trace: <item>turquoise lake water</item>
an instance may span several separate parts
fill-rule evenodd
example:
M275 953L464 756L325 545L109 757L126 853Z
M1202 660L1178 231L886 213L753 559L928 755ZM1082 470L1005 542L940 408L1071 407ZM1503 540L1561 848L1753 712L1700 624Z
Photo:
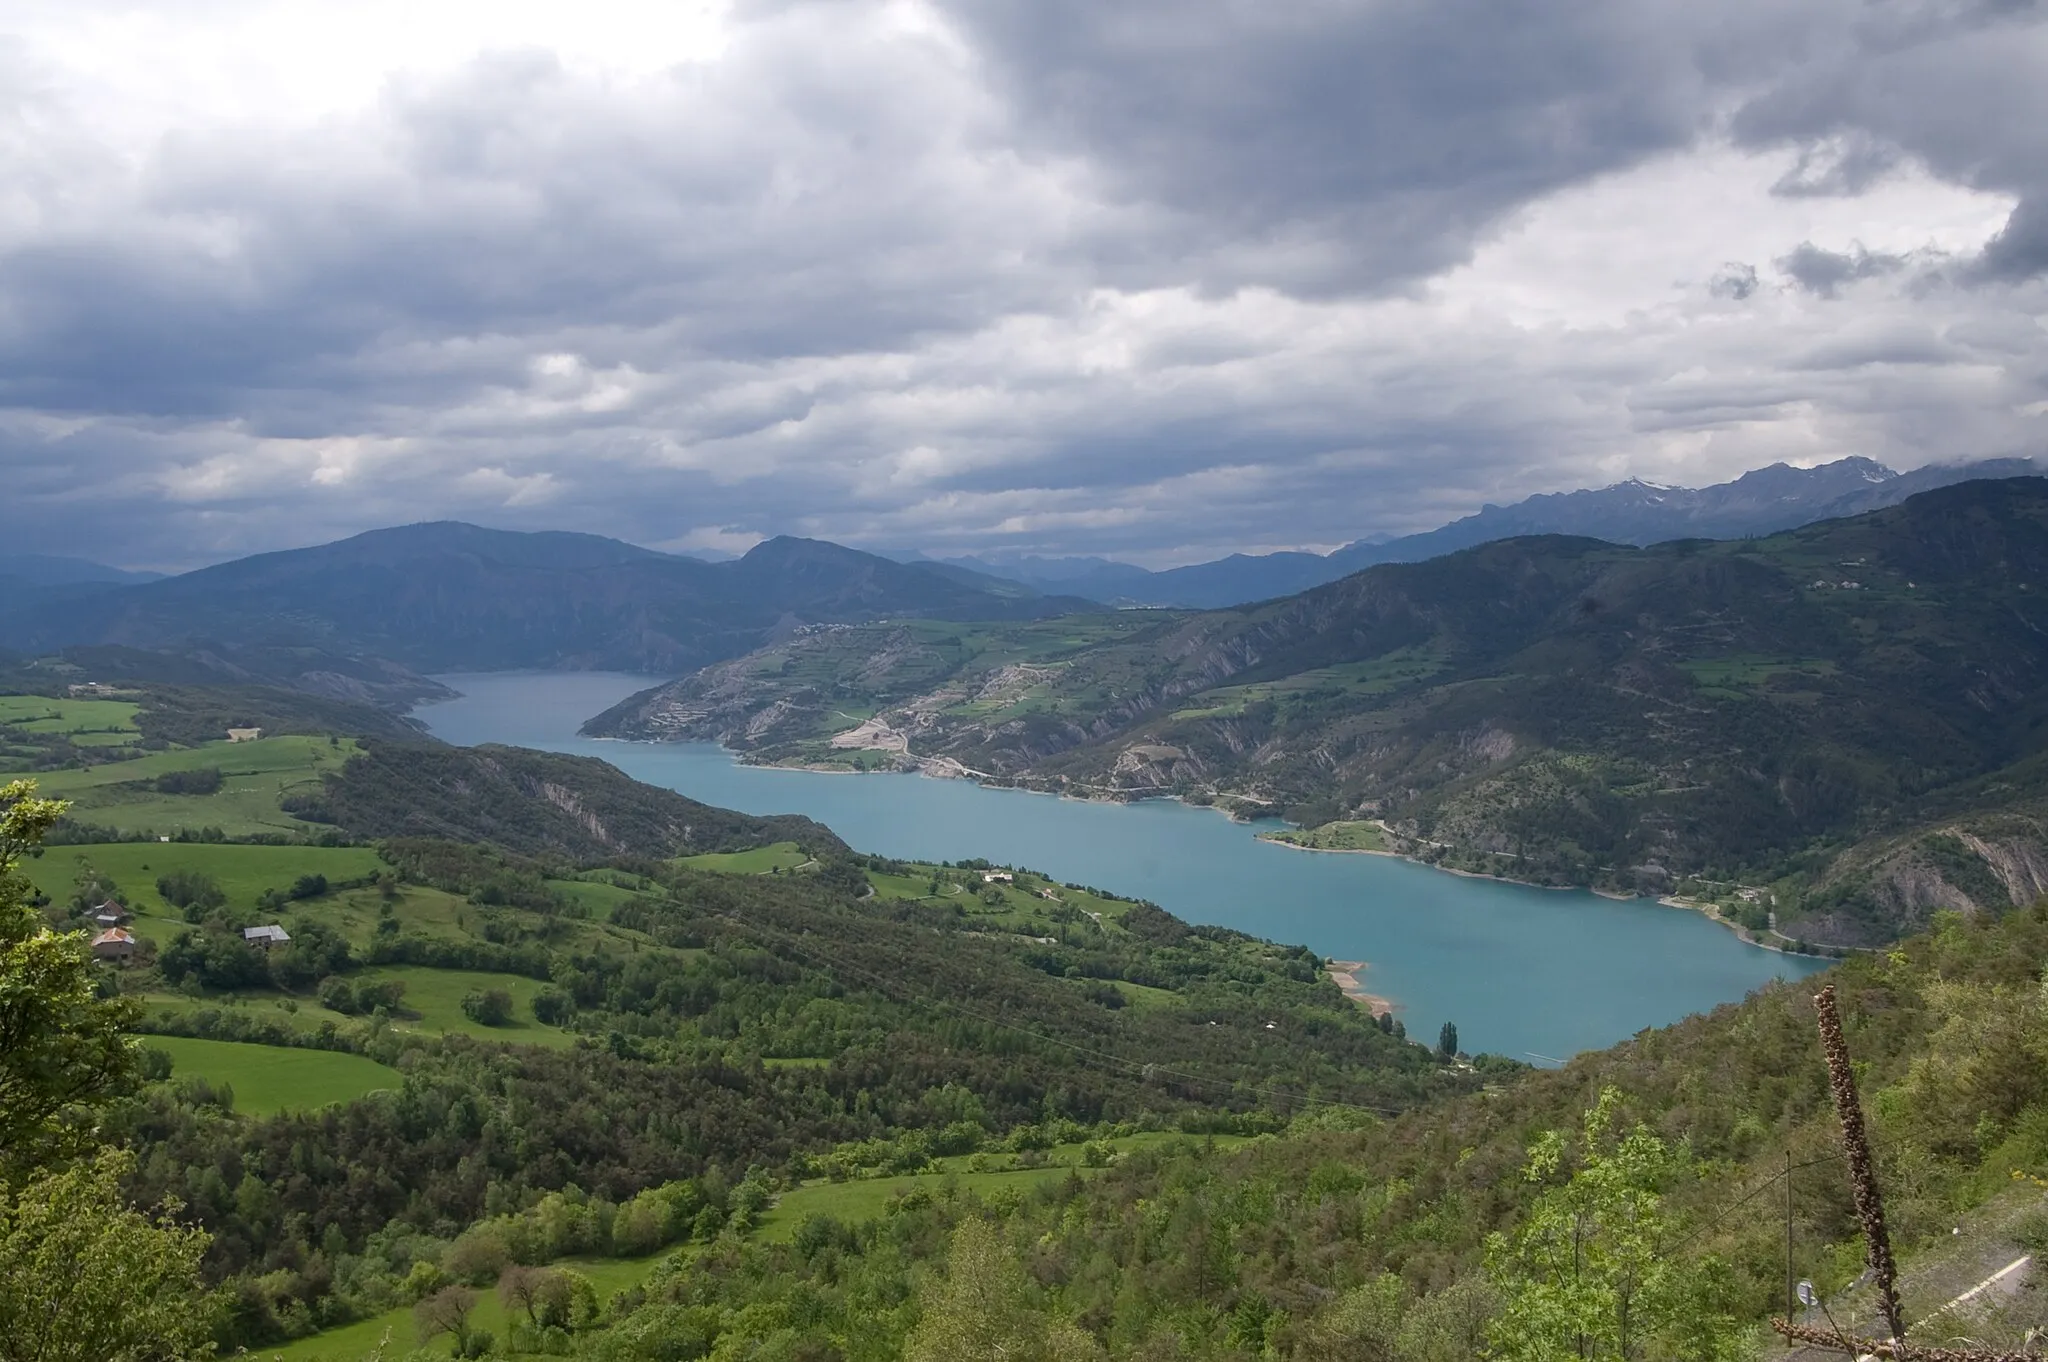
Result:
M437 736L459 745L493 742L601 757L643 782L673 789L703 802L756 814L799 813L816 818L863 852L931 861L982 857L1159 903L1187 921L1228 926L1345 960L1367 960L1366 987L1393 1000L1411 1035L1432 1040L1445 1020L1457 1023L1462 1048L1537 1059L1567 1056L1741 997L1767 980L1812 974L1820 965L1747 945L1698 914L1642 900L1616 901L1581 891L1545 890L1458 876L1383 856L1300 852L1255 839L1261 827L1169 801L1094 803L912 775L845 775L742 766L717 745L628 743L577 738L581 722L658 679L605 673L504 673L441 677L463 697L416 712Z

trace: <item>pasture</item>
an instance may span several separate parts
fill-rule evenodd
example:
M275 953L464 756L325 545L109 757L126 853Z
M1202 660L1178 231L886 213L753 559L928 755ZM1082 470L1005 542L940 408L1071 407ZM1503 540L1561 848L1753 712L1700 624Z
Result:
M176 919L179 914L163 901L154 887L159 877L178 871L201 872L217 881L232 906L251 907L265 890L289 888L300 875L319 874L336 883L371 876L384 864L372 849L194 843L127 842L49 847L41 857L24 862L21 868L38 890L61 903L86 865L112 879L129 898L131 909L153 916Z
M794 842L779 842L767 846L731 853L711 853L679 858L676 863L689 868L711 872L748 875L767 874L777 870L789 872L811 860Z
M279 802L285 795L318 788L323 774L337 771L358 750L352 741L292 735L241 743L217 742L78 769L37 773L40 795L73 801L73 820L127 832L171 835L215 826L231 836L275 832L305 833L309 825L280 811ZM225 779L220 791L203 795L165 794L155 788L156 779L168 774L218 768Z
M532 999L545 985L539 981L516 975L467 970L447 970L407 965L377 967L348 974L351 985L394 980L404 984L405 990L400 1012L410 1014L393 1023L396 1029L436 1035L457 1034L506 1043L554 1046L573 1045L575 1034L537 1022L532 1015ZM503 1026L486 1026L472 1020L462 1012L461 1000L467 993L501 988L513 998L513 1019ZM308 1007L321 1017L340 1017L314 1004Z
M398 1088L403 1078L397 1071L360 1055L323 1050L271 1046L181 1037L149 1035L142 1038L142 1044L171 1054L174 1079L193 1075L233 1087L235 1112L251 1116L266 1116L289 1110L309 1110L357 1099L371 1092Z
M140 706L130 701L98 699L62 699L28 695L0 695L0 739L13 735L61 735L77 746L125 746L141 736L135 718Z

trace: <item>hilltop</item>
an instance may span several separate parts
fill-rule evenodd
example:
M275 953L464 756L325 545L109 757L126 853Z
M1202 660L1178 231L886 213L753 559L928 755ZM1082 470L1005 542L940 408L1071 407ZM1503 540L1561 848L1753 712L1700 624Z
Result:
M318 547L263 554L140 585L104 586L76 599L30 601L0 614L0 644L26 654L84 645L191 650L198 641L218 651L309 649L356 658L376 658L424 672L552 667L676 672L748 651L807 622L851 621L905 615L945 618L1031 618L1086 607L1073 598L1045 598L1024 587L941 566L910 566L820 541L783 537L765 541L735 561L714 564L584 534L507 532L446 521L372 532Z
M1383 565L1278 602L1207 613L1142 612L1032 625L887 624L812 632L633 698L590 723L589 732L636 737L717 738L763 761L944 760L996 780L1101 797L1173 796L1281 809L1301 823L1372 823L1391 847L1446 864L1529 880L1716 898L1750 927L1814 941L1869 945L1911 929L1937 907L1994 908L2031 901L2048 883L2042 736L2048 717L2048 480L1960 483L1869 514L1742 542L1682 541L1643 549L1557 536L1505 540L1418 564Z

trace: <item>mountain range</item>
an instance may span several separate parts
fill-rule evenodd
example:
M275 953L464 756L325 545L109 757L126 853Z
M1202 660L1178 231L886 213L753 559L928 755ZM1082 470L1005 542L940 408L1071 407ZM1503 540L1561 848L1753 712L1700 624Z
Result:
M590 723L589 733L636 738L718 739L763 761L871 765L876 757L1051 791L1117 798L1174 795L1317 824L1357 820L1394 848L1459 867L1543 882L1665 892L1685 881L1751 885L1809 940L1868 945L1925 922L1932 911L2030 903L2048 884L2048 479L2017 478L1950 485L1885 509L1753 540L1671 542L1642 549L1566 535L1511 538L1414 564L1384 564L1276 602L1195 613L1134 612L1042 625L893 622L810 633L635 697Z
M712 564L586 534L508 532L444 521L371 532L332 544L253 556L158 581L22 599L0 616L0 646L32 654L89 644L230 654L300 649L373 657L421 671L488 670L551 667L679 672L748 651L807 624L906 616L1010 620L1093 608L1089 601L1051 596L948 565L906 565L825 542L785 537L767 540L737 560Z
M1393 539L1357 541L1326 555L1298 552L1231 556L1218 560L1159 571L1099 558L955 557L942 562L1014 579L1040 590L1084 596L1104 603L1214 608L1294 594L1376 564L1420 561L1487 542L1524 535L1569 534L1640 546L1687 538L1740 539L1894 505L1915 494L1961 481L2031 475L2045 470L2033 460L2015 458L1926 466L1903 475L1869 458L1850 457L1805 470L1780 463L1746 473L1730 482L1697 489L1664 486L1633 479L1602 488L1535 496L1506 507L1491 505L1438 529Z

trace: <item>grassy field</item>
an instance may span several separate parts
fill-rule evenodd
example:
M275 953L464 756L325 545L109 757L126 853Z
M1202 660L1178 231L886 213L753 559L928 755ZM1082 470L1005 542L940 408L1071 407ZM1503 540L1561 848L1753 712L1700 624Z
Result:
M23 863L22 870L40 891L61 902L68 897L85 863L113 880L131 899L131 907L158 917L176 918L177 914L159 898L154 885L159 877L175 871L195 871L213 877L234 906L251 906L265 889L288 888L300 875L322 874L334 883L371 875L384 864L371 849L188 843L103 843L49 848L42 857Z
M129 701L94 699L56 699L38 696L0 695L0 737L10 734L62 734L76 744L113 746L130 744L141 735L134 719L140 707Z
M1375 823L1361 819L1326 823L1309 829L1287 829L1260 834L1260 839L1314 850L1335 851L1386 851L1389 845L1385 832Z
M196 1075L234 1088L234 1110L245 1115L264 1116L287 1110L309 1110L358 1098L375 1091L397 1088L403 1080L398 1072L363 1056L337 1052L153 1035L142 1038L145 1045L168 1052L173 1059L173 1078Z
M41 795L72 800L74 820L124 831L173 835L181 831L217 827L231 835L281 831L304 832L308 825L281 812L278 801L287 793L316 787L324 774L337 771L358 750L352 741L303 736L283 736L244 743L213 742L197 748L177 749L81 769L39 773L36 777ZM161 775L218 767L225 777L223 788L211 795L169 795L156 792L152 783Z
M1138 1009L1155 1009L1177 1007L1182 1004L1181 996L1170 990L1134 983L1124 980L1112 980L1112 984L1123 994L1131 1006Z
M360 1362L375 1352L388 1333L389 1345L382 1350L386 1358L402 1357L419 1346L411 1307L402 1307L362 1321L297 1340L280 1348L251 1352L252 1359L280 1358L284 1362ZM639 1286L666 1255L666 1251L637 1259L567 1259L552 1265L578 1272L592 1281L601 1302L620 1292ZM494 1291L481 1289L473 1323L492 1332L501 1344L506 1343L511 1319ZM446 1342L435 1344L436 1351L447 1351Z
M517 975L461 970L443 970L417 966L384 966L356 972L348 976L352 984L397 980L406 986L401 1011L418 1015L396 1022L397 1028L429 1034L457 1034L510 1043L558 1046L573 1044L574 1034L534 1021L531 1009L532 999L545 985L536 980ZM461 1011L461 998L471 991L503 989L514 999L513 1020L505 1026L491 1027L474 1022ZM313 1010L321 1016L337 1016L316 1005Z
M738 874L767 874L778 869L785 871L793 870L811 859L792 842L780 842L771 845L734 853L713 853L681 858L677 864L704 871Z

